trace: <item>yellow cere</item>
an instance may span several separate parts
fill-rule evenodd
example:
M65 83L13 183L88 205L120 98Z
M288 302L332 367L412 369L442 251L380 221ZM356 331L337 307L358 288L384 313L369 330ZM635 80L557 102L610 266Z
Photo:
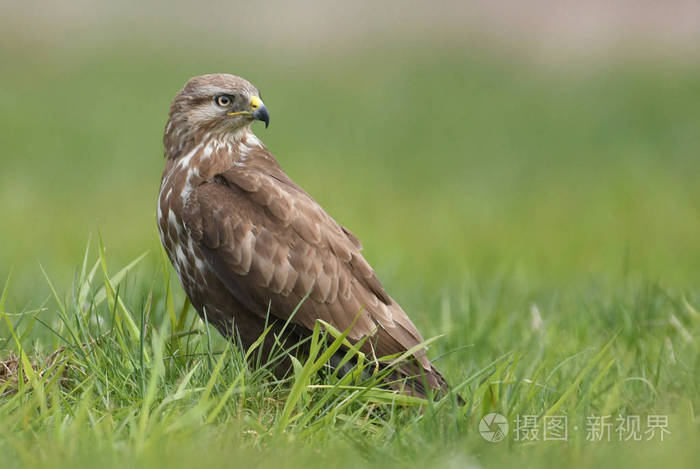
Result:
M262 103L261 99L257 96L252 96L251 99L250 105L252 110L257 110L262 104Z

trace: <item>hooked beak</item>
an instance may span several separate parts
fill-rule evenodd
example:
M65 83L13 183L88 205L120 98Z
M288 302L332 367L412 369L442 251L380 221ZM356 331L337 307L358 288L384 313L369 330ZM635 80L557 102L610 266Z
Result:
M251 104L252 116L254 120L259 120L265 123L265 127L267 128L269 124L270 118L269 113L266 107L260 98L254 95L251 99Z
M242 115L250 117L254 120L259 120L265 123L265 127L267 128L269 124L270 118L269 113L266 107L262 101L258 96L252 96L250 104L250 111L246 111L228 112L227 115L230 116L235 116Z

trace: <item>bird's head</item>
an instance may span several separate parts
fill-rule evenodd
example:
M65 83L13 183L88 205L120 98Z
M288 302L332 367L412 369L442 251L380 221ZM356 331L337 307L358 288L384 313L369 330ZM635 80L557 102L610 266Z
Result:
M187 143L208 134L219 137L227 137L241 135L256 119L264 122L267 128L270 119L268 111L261 99L259 91L248 81L238 76L227 74L210 74L191 78L175 97L170 108L170 116L165 131L164 142L167 153L184 149Z

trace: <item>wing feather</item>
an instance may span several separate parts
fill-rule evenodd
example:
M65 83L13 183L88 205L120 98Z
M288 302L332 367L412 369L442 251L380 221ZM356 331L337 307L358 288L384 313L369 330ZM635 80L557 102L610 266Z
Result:
M372 269L360 252L362 247L357 237L330 217L315 201L288 178L265 149L260 149L254 164L233 166L195 188L190 195L183 210L183 220L186 228L205 256L205 261L238 302L264 318L270 305L271 313L286 320L302 298L309 295L294 317L292 322L311 330L318 318L327 321L340 330L346 330L360 314L348 337L355 342L365 336L372 336L373 347L379 356L400 353L414 346L424 339L397 303L389 297ZM434 370L422 351L415 355L424 370Z

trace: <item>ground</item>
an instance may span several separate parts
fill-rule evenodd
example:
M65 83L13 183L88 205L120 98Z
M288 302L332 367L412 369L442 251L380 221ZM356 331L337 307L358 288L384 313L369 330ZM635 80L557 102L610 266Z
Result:
M377 51L322 60L184 51L178 60L166 60L156 50L98 47L51 57L3 53L4 75L1 84L3 167L1 182L0 276L8 281L0 305L0 444L4 467L217 465L358 466L510 467L515 464L530 466L697 466L700 394L700 289L700 204L698 144L700 70L679 62L620 62L563 68L473 52L422 49ZM467 404L461 408L451 398L434 405L346 386L319 372L323 352L299 363L296 375L283 384L245 363L244 357L188 309L181 290L161 256L155 225L155 199L163 163L160 139L170 98L190 75L232 70L259 86L272 115L270 129L254 128L292 177L364 241L368 260L426 337L437 337L428 352ZM510 431L501 442L487 442L479 433L479 421L492 411L505 416ZM554 427L544 442L546 422L566 423L566 441L554 441ZM523 424L535 418L537 433ZM639 416L639 433L630 430Z

